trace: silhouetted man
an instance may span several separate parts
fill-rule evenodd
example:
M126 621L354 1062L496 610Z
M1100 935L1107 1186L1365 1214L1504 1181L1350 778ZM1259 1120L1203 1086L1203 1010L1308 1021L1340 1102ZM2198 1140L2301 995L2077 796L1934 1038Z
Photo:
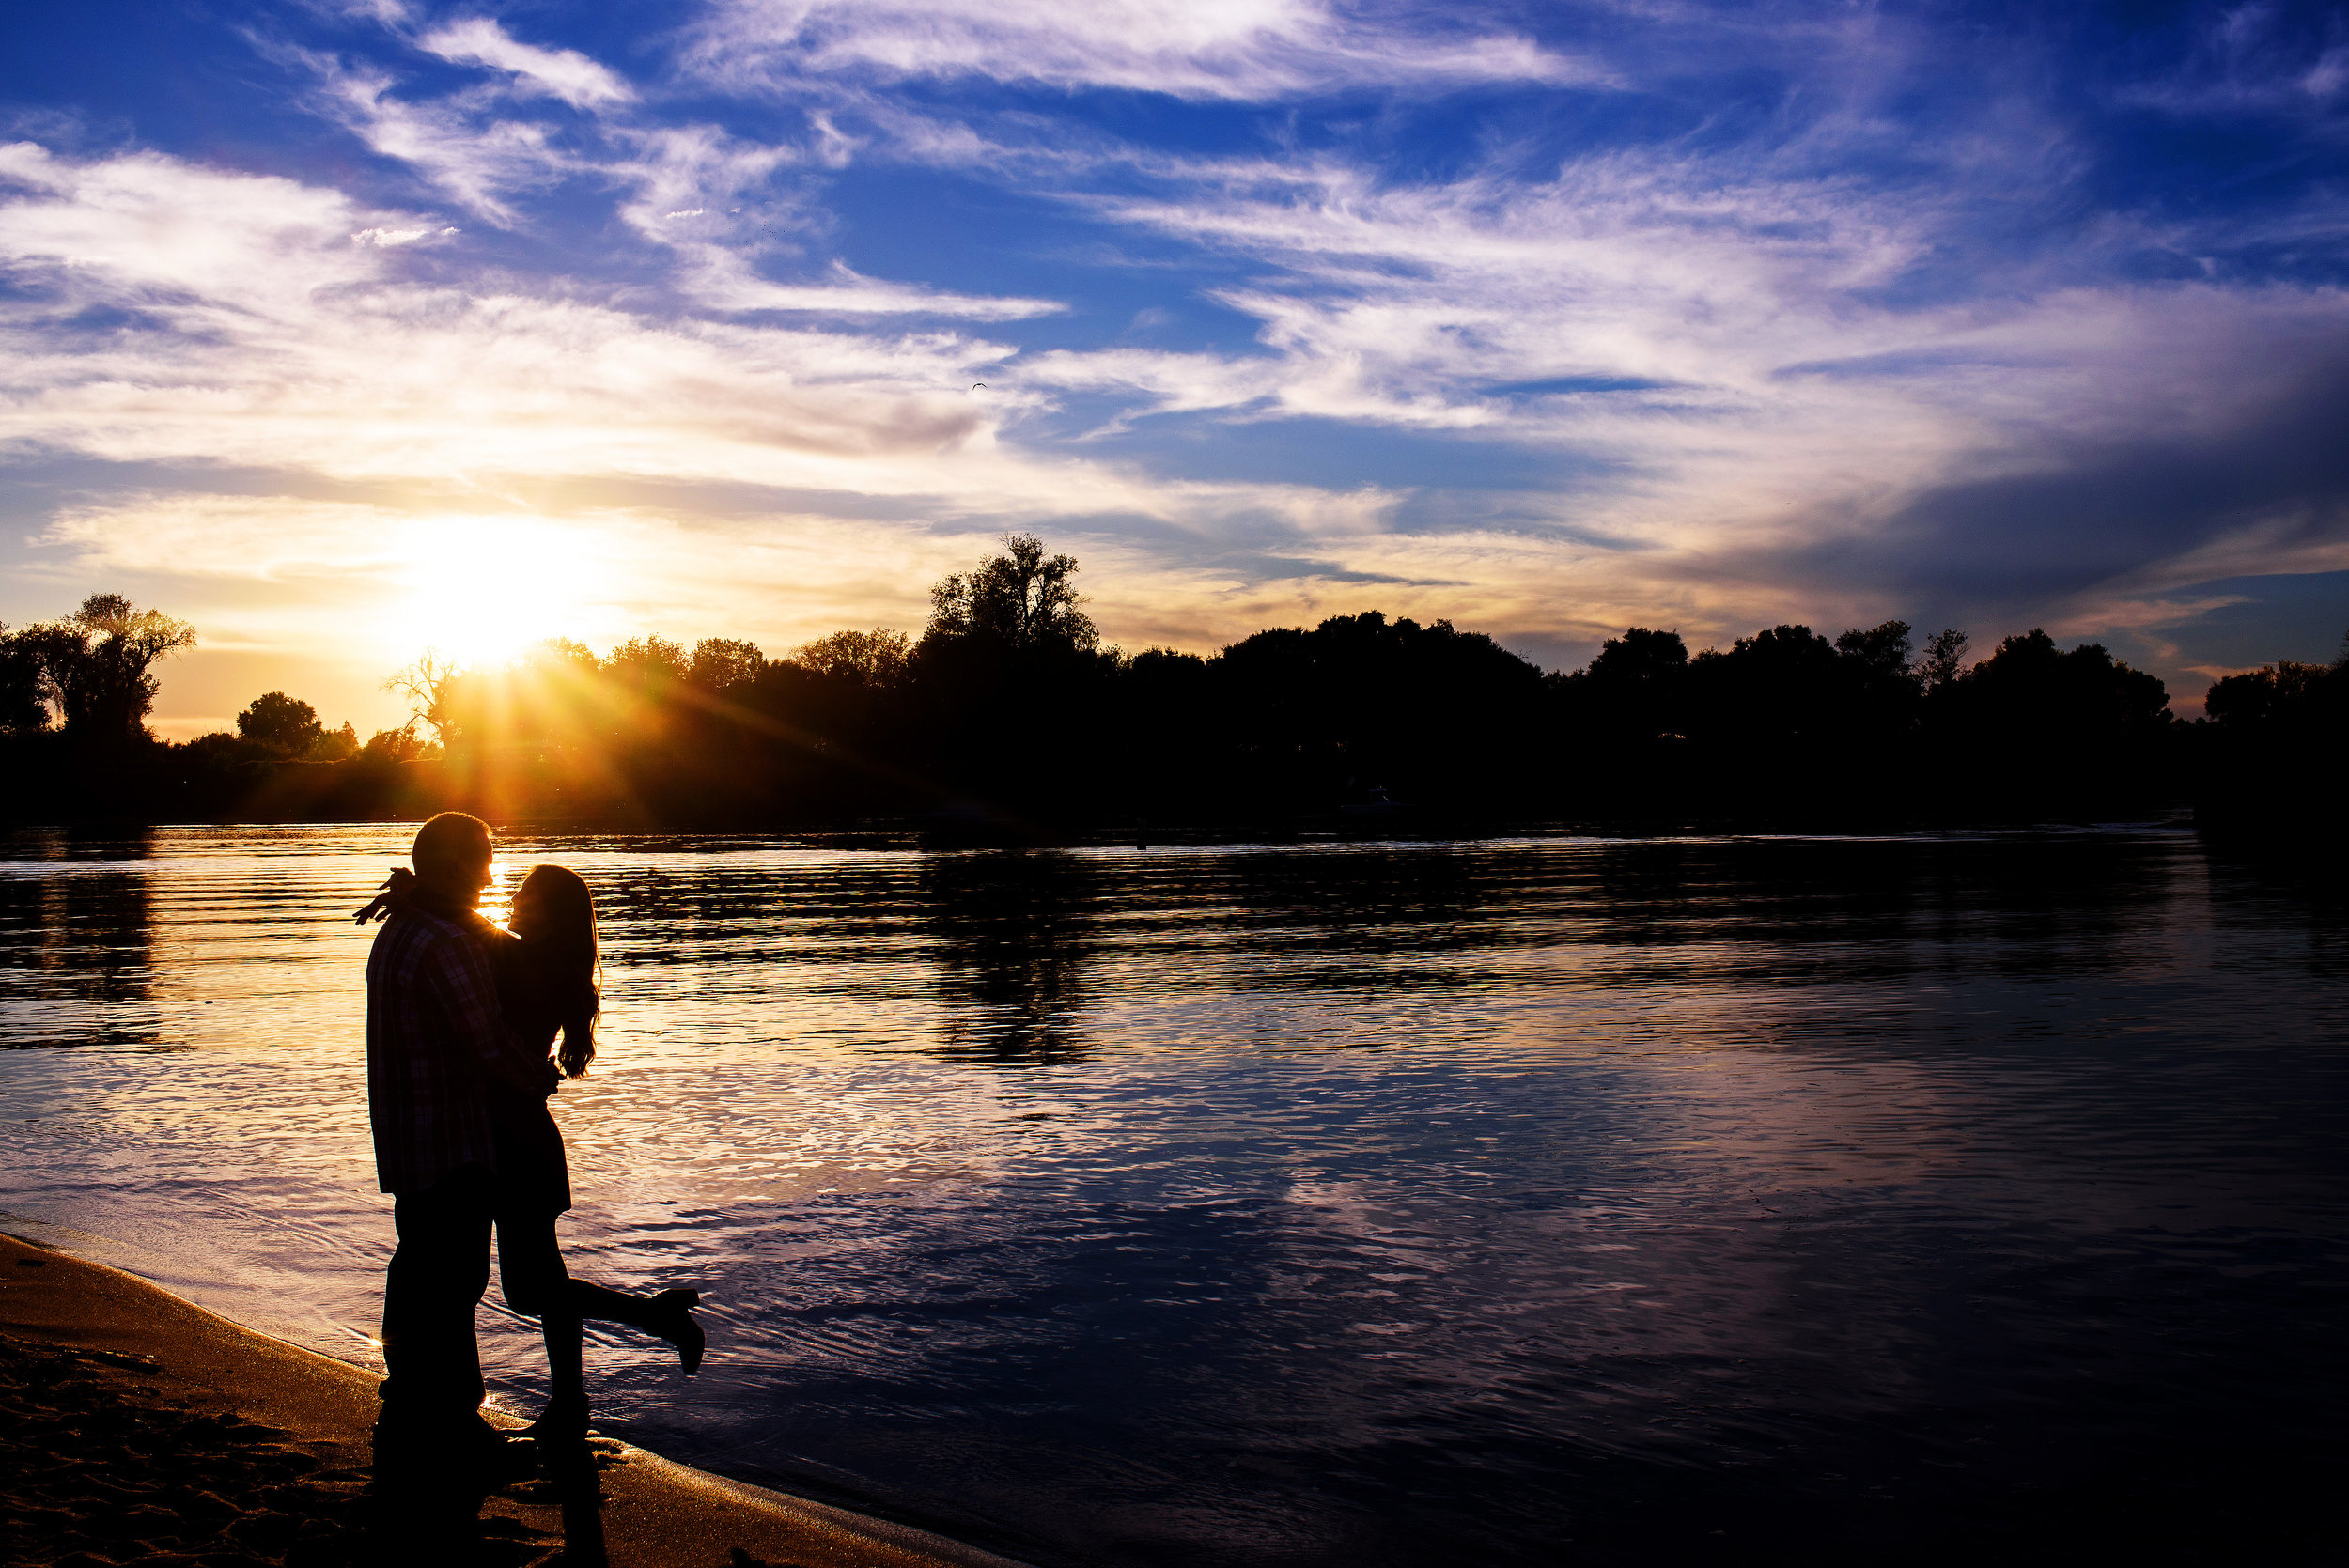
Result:
M496 1169L485 1081L496 1077L543 1095L547 1068L531 1064L509 1035L500 1006L487 945L492 927L474 909L493 860L490 831L478 818L449 812L426 822L413 841L413 891L395 899L368 958L367 1062L370 1112L381 1188L395 1195L396 1249L385 1281L382 1338L387 1373L377 1433L378 1457L453 1463L503 1459L506 1440L477 1414L484 1392L474 1329L474 1312L488 1282Z

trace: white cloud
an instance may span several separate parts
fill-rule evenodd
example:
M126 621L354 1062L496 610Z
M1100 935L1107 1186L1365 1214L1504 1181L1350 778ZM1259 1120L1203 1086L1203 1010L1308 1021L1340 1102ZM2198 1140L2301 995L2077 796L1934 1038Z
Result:
M1769 554L1872 534L1906 497L1952 474L2042 461L2050 437L2204 428L2296 337L2341 318L2337 296L2284 289L2254 297L2206 287L2076 291L1999 305L1896 311L1866 303L1866 288L1919 232L1863 208L1839 227L1785 192L1753 202L1724 189L1689 200L1618 171L1508 199L1483 188L1385 194L1324 171L1271 198L1123 206L1126 221L1211 239L1276 266L1232 301L1264 320L1267 352L1237 357L1126 349L1031 355L953 332L844 331L651 316L614 303L405 282L391 250L350 237L430 225L361 210L340 194L140 155L79 164L21 146L1 151L0 254L33 290L0 312L0 444L148 463L239 466L452 494L549 481L729 482L888 502L899 522L776 520L796 538L797 594L847 624L911 613L888 605L928 579L883 582L811 560L858 534L927 560L924 538L1018 525L1097 530L1096 518L1151 520L1151 545L1097 533L1085 547L1112 636L1210 645L1267 620L1293 621L1371 604L1555 640L1669 614L1696 634L1784 607L1788 587ZM1005 427L1057 395L1124 390L1156 411L1214 411L1449 428L1612 464L1608 483L1522 501L1515 523L1416 533L1397 525L1399 496L1378 489L1187 481L1021 449ZM373 521L354 512L331 527L248 503L170 510L144 501L109 527L108 562L179 541L139 569L166 574L210 559L259 581L368 561ZM680 512L660 536L677 560L626 574L648 586L611 614L680 626L702 583L778 539L707 527ZM2338 560L2324 535L2268 533L2212 544L2108 602L2152 604L2179 572ZM943 298L845 273L786 301L843 318L902 310L1024 314L1037 303ZM1512 396L1496 384L1566 376L1656 379L1649 390ZM86 306L134 304L148 325L97 340L54 324ZM1864 592L1816 582L1800 589L1819 619L1876 613ZM2211 367L2203 379L2142 374L2154 355ZM608 535L618 513L571 513L560 525ZM92 521L64 519L54 542L95 544ZM1404 580L1369 589L1347 574Z
M1889 289L1959 226L1960 215L1930 195L1873 193L1832 180L1775 179L1694 161L1610 157L1571 163L1546 184L1468 179L1449 184L1387 187L1344 163L1165 166L1168 195L1095 199L1093 207L1118 221L1269 264L1258 281L1217 297L1260 320L1267 354L1235 357L1112 349L1037 355L1019 367L1023 382L1077 389L1127 385L1161 411L1216 408L1477 431L1539 447L1652 459L1708 487L1724 479L1707 458L1728 456L1769 489L1768 468L1804 469L1820 498L1922 481L1942 462L2036 432L2085 437L2220 413L2262 356L2231 354L2231 344L2278 345L2311 326L2349 326L2349 305L2335 289L2136 284L2038 289L2028 276L1941 300L1900 301ZM2221 395L2192 377L2145 372L2185 359L2237 377Z
M693 65L708 77L736 86L857 71L884 78L980 76L1068 87L1122 87L1193 98L1253 100L1397 84L1441 87L1497 83L1596 85L1610 78L1592 62L1559 55L1518 35L1467 31L1438 11L1384 21L1347 16L1316 0L1207 0L1178 6L1130 0L726 0L703 27Z
M636 92L614 72L578 51L535 47L513 39L494 19L473 18L447 25L417 39L417 48L453 63L480 65L513 75L532 89L554 96L577 108L591 108L631 101Z
M716 247L687 248L690 265L685 280L694 298L710 308L734 313L771 311L862 316L929 315L977 320L1014 320L1061 313L1066 306L1046 300L960 295L867 278L835 260L820 284L776 284L754 276L739 254Z
M779 173L811 162L806 149L789 145L746 142L710 125L614 129L614 145L599 172L613 183L633 194L619 204L619 215L635 230L658 243L714 247L746 231L751 243L760 242L767 228L790 225L801 217L790 192L763 204L757 219L748 225L731 222L728 209L737 209L753 194L767 194Z
M474 214L501 226L511 227L520 220L508 198L549 186L584 167L579 156L561 146L546 125L489 114L491 104L475 98L416 102L397 96L395 78L380 70L348 68L334 61L319 61L322 111L382 156L408 163Z
M85 163L60 159L33 143L0 145L0 193L16 193L0 202L0 258L20 271L45 275L70 296L86 287L120 303L176 299L220 302L239 306L338 287L372 276L376 264L349 240L364 215L341 194L274 178L225 173L146 152Z
M999 444L998 421L1011 402L972 398L968 388L1012 351L954 332L863 333L649 317L613 304L414 285L390 269L398 252L350 242L363 217L346 198L278 180L226 176L148 155L80 165L13 148L0 167L33 171L40 183L0 208L0 258L37 288L0 309L0 448L73 452L119 461L242 465L358 480L436 486L610 476L747 484L926 500L936 518L1124 513L1173 518L1249 509L1313 511L1322 504L1308 487L1161 485L1111 466L1035 458ZM145 312L141 329L89 340L69 319L86 308L134 303ZM886 310L939 307L937 296L900 296L851 274L842 291L872 288ZM156 245L150 237L186 231L204 244Z
M428 239L443 238L456 234L459 230L451 226L416 225L401 228L376 226L355 231L350 238L354 243L383 248L393 248L415 243Z

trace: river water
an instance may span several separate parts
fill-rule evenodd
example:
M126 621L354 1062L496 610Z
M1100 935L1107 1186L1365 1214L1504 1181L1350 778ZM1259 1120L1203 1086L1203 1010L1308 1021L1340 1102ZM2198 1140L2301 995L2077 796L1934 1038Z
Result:
M772 839L577 837L506 844L495 898L540 858L582 870L602 909L608 1003L598 1071L558 1095L580 1203L563 1228L574 1273L632 1287L700 1286L712 1352L700 1377L621 1330L590 1345L605 1427L689 1462L917 1523L1043 1564L1354 1565L1975 1556L2029 1542L2295 1550L2336 1528L2349 1280L2349 926L2339 906L2211 861L2189 834L2154 831L1887 839L1576 840L938 853ZM403 850L406 829L357 826L15 834L0 883L0 1224L132 1268L244 1322L366 1362L392 1232L366 1137L362 933L348 915ZM528 1412L541 1389L535 1340L491 1289L482 1328L499 1400Z

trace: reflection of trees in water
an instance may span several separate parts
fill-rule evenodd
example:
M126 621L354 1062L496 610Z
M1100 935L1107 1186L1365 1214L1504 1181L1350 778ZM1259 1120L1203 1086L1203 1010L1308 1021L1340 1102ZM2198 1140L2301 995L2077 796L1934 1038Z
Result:
M1471 848L1413 846L1407 848L1369 848L1300 852L1282 850L1236 856L1223 868L1221 895L1249 925L1296 931L1299 944L1333 952L1386 951L1398 939L1415 947L1448 948L1479 945L1490 939L1482 924L1493 913L1493 858Z
M146 1041L153 1038L143 1011L135 1028L125 1028L125 1018L106 1016L117 1008L140 1007L150 1001L155 890L148 871L110 868L100 870L61 870L38 875L0 877L0 968L12 971L7 988L19 996L74 1001L101 1011L89 1027L68 1037L72 1041ZM61 833L13 846L20 855L61 862L144 860L151 849L147 837L94 839ZM70 1041L11 1030L5 1045L54 1045Z
M630 967L699 968L711 962L790 964L815 950L828 962L898 956L894 938L919 903L912 869L867 861L829 867L739 867L723 863L676 866L658 863L608 865L587 872L608 962L623 958ZM519 866L561 859L559 852L518 855ZM797 982L770 976L770 984Z
M1077 1019L1086 968L1097 944L1098 870L1087 861L1050 852L984 852L930 856L922 868L922 917L936 944L946 1055L1011 1063L1067 1061L1083 1053L1087 1044Z
M1702 973L1726 980L1877 982L1926 972L2099 972L2139 961L2145 934L2178 893L2186 843L2170 836L2047 834L1959 838L1628 840L1528 847L1481 845L1237 854L1213 862L1207 879L1254 955L1286 954L1277 984L1342 987L1476 983L1474 973L1451 967L1455 955L1584 944L1617 952L1609 967L1578 970L1595 984L1681 982ZM1414 975L1403 962L1417 954L1428 963Z
M786 904L775 880L722 867L677 869L651 862L601 870L587 875L608 955L624 948L630 966L696 966L708 963L713 950L771 956L771 938ZM523 864L560 861L560 855L518 857Z
M1681 947L1712 949L1709 962L1728 972L1750 964L1758 974L1859 981L1900 979L1920 972L2092 972L2133 962L2141 934L2178 890L2182 842L2166 836L2051 834L1899 839L1732 839L1709 841L1621 841L1593 849L1584 884L1596 939L1654 951L1660 960Z

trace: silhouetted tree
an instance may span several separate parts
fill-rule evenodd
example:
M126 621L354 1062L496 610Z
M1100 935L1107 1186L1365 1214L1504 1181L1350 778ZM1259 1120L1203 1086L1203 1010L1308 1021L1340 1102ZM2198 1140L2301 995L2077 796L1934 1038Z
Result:
M239 737L245 741L258 745L282 757L303 756L326 733L312 706L278 691L262 694L236 717Z
M585 644L566 637L557 636L542 639L526 650L521 662L540 669L561 669L591 675L600 670L601 662Z
M2283 660L2266 667L2219 679L2208 690L2204 702L2206 715L2215 722L2233 732L2261 733L2295 731L2349 719L2342 703L2349 698L2349 657L2330 666Z
M748 641L708 637L695 644L685 675L689 685L716 695L754 683L767 663L759 647Z
M978 641L1021 653L1043 649L1093 650L1099 643L1097 629L1077 607L1082 602L1071 582L1080 568L1074 557L1064 553L1047 557L1042 541L1033 535L1008 535L1003 551L988 558L970 574L950 574L932 588L932 614L924 641Z
M2053 744L2066 737L2115 739L2141 737L2170 723L2165 683L2115 659L2103 645L2093 643L2061 651L2042 629L2005 638L1995 654L1970 671L1966 683L1978 708L2010 734L2026 737L2025 744Z
M2222 839L2269 843L2286 848L2299 862L2327 847L2336 853L2349 848L2349 827L2338 807L2340 783L2349 771L2349 639L2344 639L2342 656L2329 666L2286 660L2220 679L2208 690L2203 703L2210 722L2193 728L2210 732L2200 754L2197 823Z
M1944 713L1936 722L1935 737L1953 773L1965 769L1985 802L2002 803L2009 811L2044 810L2073 814L2160 792L2162 747L2172 721L2163 682L2117 660L2100 644L2061 650L2043 629L2005 638L1995 653L1945 691Z
M156 610L139 610L121 595L91 595L72 615L31 629L48 688L61 710L68 733L101 738L141 737L160 682L153 667L163 660L196 643L192 626Z
M898 687L910 675L912 642L906 633L882 627L868 630L842 630L810 642L793 651L791 661L818 675L851 685L879 690Z
M1915 678L1911 674L1910 625L1898 619L1886 621L1872 629L1845 630L1834 642L1839 654L1855 662L1866 680L1872 683L1906 683Z
M1928 639L1916 660L1912 672L1929 694L1950 686L1966 674L1964 656L1970 641L1965 632L1952 628L1940 630Z
M1621 638L1608 639L1587 670L1594 679L1647 687L1668 684L1685 672L1689 657L1685 642L1677 631L1660 631L1636 627L1627 629Z
M1608 639L1585 670L1562 677L1567 724L1619 744L1646 742L1681 731L1686 722L1689 653L1679 632L1633 627L1618 638Z
M1947 629L1916 649L1899 619L1827 637L1798 624L1775 625L1693 657L1678 632L1637 627L1608 640L1584 670L1548 676L1487 636L1371 611L1257 632L1208 657L1157 647L1128 658L1103 646L1074 589L1077 562L1016 535L1000 553L935 585L932 616L919 644L890 629L834 632L773 661L745 640L634 638L601 659L579 642L551 638L504 666L461 670L431 651L386 683L411 696L411 722L359 745L350 725L328 735L308 704L265 692L240 715L239 731L175 747L87 747L42 731L51 706L64 707L82 734L134 735L155 691L151 666L186 636L181 623L102 595L66 620L0 636L0 787L60 812L200 815L237 809L396 815L442 805L649 826L931 811L1000 827L1139 812L1157 822L1330 812L1380 785L1404 804L1457 814L1842 824L2111 812L2164 797L2189 761L2236 821L2266 821L2295 780L2314 799L2349 766L2349 667L2281 662L2214 684L2205 724L2175 724L2161 683L2092 644L2066 650L2034 629L1968 667L1965 635ZM348 768L254 768L265 756L324 761L356 753ZM442 741L436 757L418 739L423 725Z
M947 799L985 799L1032 811L1081 797L1112 727L1108 690L1119 668L1115 652L1100 650L1097 629L1081 612L1073 582L1079 564L1066 554L1050 555L1034 535L1012 535L970 574L951 574L933 586L931 618L913 652L903 711L910 726L897 757L912 770L931 777Z
M620 644L600 664L604 675L638 687L658 687L681 683L686 679L691 663L681 644L650 635Z
M415 721L398 728L381 730L375 733L361 750L358 760L366 764L384 765L412 762L424 753L427 745L415 733Z
M388 676L381 689L405 696L411 705L410 734L418 722L432 729L436 742L446 749L459 735L454 702L463 672L456 662L436 649L428 648L417 660Z
M6 623L0 623L0 730L18 731L45 729L50 722L51 689L46 675L40 640L34 632L11 632Z
M1871 743L1880 743L1915 726L1925 686L1913 670L1909 623L1894 618L1871 629L1846 630L1836 639L1836 648L1843 660L1855 705L1848 728L1864 734Z
M1749 752L1749 761L1762 768L1776 768L1791 760L1781 753L1790 744L1814 744L1836 733L1849 716L1847 671L1833 644L1805 625L1782 624L1736 640L1729 651L1706 649L1690 661L1691 725L1709 738L1726 740ZM1759 746L1773 749L1766 756L1752 751Z
M1542 696L1542 672L1482 633L1462 633L1445 620L1425 627L1408 617L1391 622L1376 611L1326 619L1311 631L1284 628L1258 633L1224 649L1212 665L1245 767L1256 789L1300 805L1329 806L1347 792L1383 787L1395 797L1452 804L1481 791L1496 800L1521 790L1530 759L1548 740L1532 719Z

